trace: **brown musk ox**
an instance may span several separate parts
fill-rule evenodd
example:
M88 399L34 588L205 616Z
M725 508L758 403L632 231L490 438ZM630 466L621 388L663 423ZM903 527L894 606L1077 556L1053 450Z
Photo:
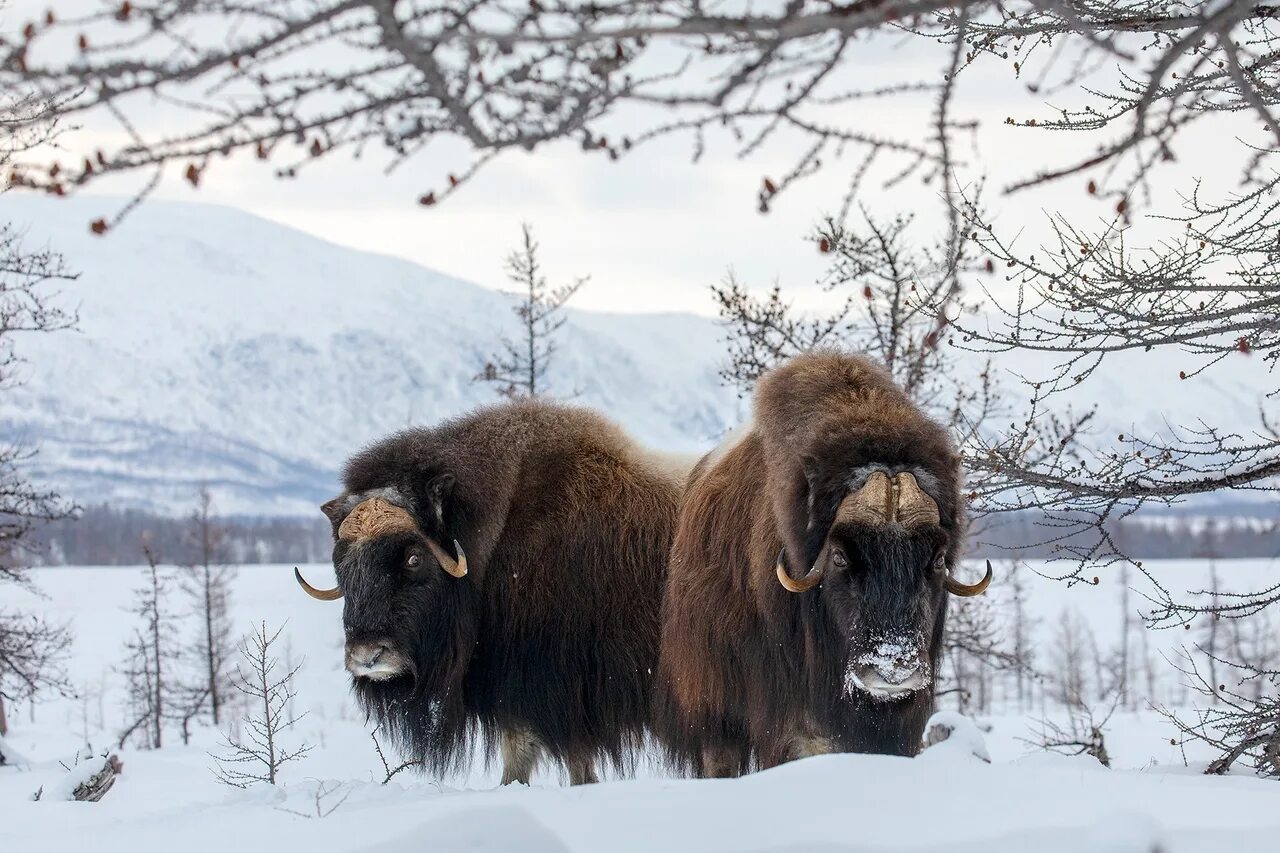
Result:
M534 400L487 407L434 428L403 431L356 454L345 467L343 494L322 507L333 524L336 588L318 591L298 575L299 584L316 599L344 599L345 659L360 704L404 753L438 774L465 766L477 736L487 757L500 750L504 782L526 782L543 756L565 763L573 784L595 781L601 760L625 771L645 733L657 652L662 585L684 473L671 461L644 451L607 420L587 410Z
M862 357L818 350L792 359L763 376L757 387L753 422L698 463L685 490L669 565L662 615L662 646L655 694L654 727L669 760L680 772L726 777L829 751L915 754L933 706L932 678L937 668L948 594L978 595L991 578L966 586L953 578L966 528L959 457L946 430L919 411L882 368Z

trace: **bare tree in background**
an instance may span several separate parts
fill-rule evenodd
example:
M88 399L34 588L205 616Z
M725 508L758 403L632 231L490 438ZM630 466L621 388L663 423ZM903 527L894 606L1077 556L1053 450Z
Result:
M1089 629L1075 610L1064 610L1055 628L1048 663L1049 678L1056 702L1065 708L1085 708L1088 704L1089 691L1086 672L1086 637Z
M60 256L47 249L25 246L23 237L11 224L0 222L0 394L18 380L17 371L21 364L15 343L24 333L45 333L67 329L75 323L75 314L58 306L57 285L72 280ZM9 605L0 605L0 738L7 732L6 704L29 699L44 691L69 695L72 689L61 664L72 639L68 627ZM33 452L19 445L0 445L0 585L37 591L24 570L38 547L32 536L37 526L50 520L70 518L74 511L55 494L28 481L21 470ZM16 94L24 90L0 87L0 172L9 170L14 158L54 137L56 129L49 102Z
M227 734L224 754L214 756L217 766L214 772L220 781L231 786L245 788L257 783L276 784L281 767L304 757L312 747L305 742L293 748L281 739L297 722L300 716L293 716L288 710L295 696L292 680L301 665L289 669L281 668L273 648L283 628L269 634L264 623L242 642L240 649L242 660L237 666L233 684L248 701L249 709L242 721L240 734Z
M995 615L993 600L987 596L949 602L946 628L943 639L943 692L954 691L957 696L958 711L967 714L990 711L994 697L994 675L1026 668L1026 662L1017 659Z
M198 633L191 650L203 675L203 691L207 699L211 722L216 726L221 722L220 713L229 696L230 682L226 670L232 647L229 611L232 574L231 568L224 563L225 532L218 524L212 512L212 496L207 488L201 488L197 506L190 519L190 535L193 548L193 560L180 575L180 584L192 603Z
M132 611L140 622L126 646L126 659L121 671L126 681L128 720L118 740L121 747L136 733L150 749L162 748L166 722L178 722L184 744L189 740L191 721L206 704L207 687L188 678L183 666L183 649L177 625L178 616L172 602L173 576L162 569L156 555L148 543L144 542L143 551L146 559L142 585L135 590L136 598Z
M1005 412L989 368L964 372L953 355L941 347L948 312L976 311L977 305L966 299L958 277L974 265L975 257L964 234L958 243L920 241L912 231L913 217L900 215L883 220L862 209L856 226L827 219L811 239L819 252L832 259L819 283L824 290L840 297L840 304L829 313L802 315L785 302L777 285L763 299L732 277L712 290L725 330L730 359L721 376L746 394L761 374L792 355L821 346L837 346L866 353L881 361L913 400L955 429L962 443L991 416Z
M524 397L531 398L546 394L548 389L547 375L556 347L556 335L565 322L563 310L570 298L588 281L584 277L557 288L549 287L537 256L539 247L534 239L531 227L526 224L522 228L522 246L507 257L508 278L520 289L507 293L517 300L513 309L520 322L520 338L502 338L503 351L493 356L476 379L493 384L503 396L514 398Z
M147 561L143 585L137 589L133 612L141 622L126 645L126 662L122 671L125 678L130 721L118 740L122 747L135 732L140 734L144 743L154 749L161 748L163 740L163 722L166 709L166 671L177 657L176 634L167 600L168 579L161 574L156 558L149 545L144 543L144 555Z
M952 600L949 604L940 671L941 682L939 694L954 693L957 698L957 710L965 714L990 712L997 703L997 686L1012 681L1019 711L1030 694L1030 683L1038 680L1030 636L1032 621L1026 613L1021 577L1026 570L1012 564L998 571L1000 579L984 596ZM1007 688L1004 699L1009 699Z

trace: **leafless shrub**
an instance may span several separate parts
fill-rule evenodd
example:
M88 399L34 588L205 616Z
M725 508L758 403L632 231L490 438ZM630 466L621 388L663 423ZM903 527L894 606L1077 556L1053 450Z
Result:
M294 809L277 806L277 810L308 819L315 818L322 819L327 817L343 805L350 795L350 788L344 783L317 781L313 797L314 809L314 815ZM342 795L331 802L327 802L338 793Z
M1080 704L1067 709L1067 715L1065 724L1044 718L1038 721L1038 729L1032 738L1022 738L1023 742L1040 749L1067 755L1089 754L1105 767L1111 767L1111 759L1105 744L1105 730L1116 707L1114 700L1100 720L1092 706Z
M1225 774L1238 762L1245 758L1258 776L1280 777L1280 666L1260 666L1253 662L1231 661L1204 653L1199 655L1219 670L1221 681L1212 680L1193 654L1186 653L1177 667L1191 689L1211 704L1183 713L1164 708L1162 712L1180 733L1172 742L1177 745L1199 740L1220 753L1205 769L1206 774Z
M556 347L556 335L565 322L563 310L570 298L588 281L584 277L556 288L551 288L542 272L536 243L530 225L522 227L522 246L507 257L508 277L520 290L507 293L516 300L513 310L520 322L520 335L519 339L503 338L503 351L492 356L476 379L494 385L501 395L511 398L526 397L531 398L546 394L548 390L547 375Z
M301 665L286 670L280 667L273 648L283 628L270 633L264 623L240 644L242 660L233 678L233 684L248 701L250 708L241 722L241 734L227 733L224 754L214 756L216 764L215 775L224 784L243 788L258 783L276 784L282 767L304 757L312 747L305 742L293 748L280 739L302 718L288 713L288 708L295 695L292 680Z
M370 735L384 771L384 778L380 784L387 785L398 773L411 768L420 768L424 763L420 760L406 760L392 767L385 755L382 746L377 737L376 729Z

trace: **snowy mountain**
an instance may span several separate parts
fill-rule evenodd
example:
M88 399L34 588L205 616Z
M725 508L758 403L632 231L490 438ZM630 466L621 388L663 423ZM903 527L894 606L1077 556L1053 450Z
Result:
M119 203L99 198L56 199L9 194L0 196L0 218L25 229L31 246L48 243L81 277L64 288L63 303L81 307L78 331L20 338L17 352L27 360L23 385L0 395L0 440L20 440L40 450L28 467L37 478L83 504L110 502L171 513L184 512L201 484L209 485L225 513L309 514L337 489L336 471L358 447L409 424L429 424L497 398L492 389L472 379L514 323L508 296L404 261L341 247L235 209L149 200L106 237L93 237L86 224ZM716 375L724 355L721 331L711 319L679 314L645 315L570 311L553 369L552 392L608 413L649 446L691 453L710 447L748 408ZM1098 406L1096 432L1154 434L1210 416L1215 424L1246 433L1258 423L1259 401L1274 382L1259 359L1240 356L1239 363L1182 381L1177 374L1195 362L1168 349L1114 357L1082 387L1073 406ZM1018 388L1013 375L1044 375L1044 360L1014 351L995 362L1008 387ZM1222 513L1232 495L1209 497Z
M78 331L20 338L16 346L27 363L22 386L0 397L0 436L39 448L29 467L37 478L84 504L106 501L169 512L184 512L201 483L211 486L221 511L273 514L314 513L316 504L337 491L336 471L349 454L371 440L410 424L429 424L497 398L493 388L472 380L514 321L505 295L395 259L344 248L233 209L149 201L106 238L91 235L86 225L105 207L102 198L48 199L7 195L0 199L0 217L25 229L29 245L49 244L82 276L62 291L63 304L80 305ZM552 391L607 412L651 446L689 452L708 447L737 419L741 403L718 379L719 334L712 320L680 315L613 315L573 311L564 329L552 376Z

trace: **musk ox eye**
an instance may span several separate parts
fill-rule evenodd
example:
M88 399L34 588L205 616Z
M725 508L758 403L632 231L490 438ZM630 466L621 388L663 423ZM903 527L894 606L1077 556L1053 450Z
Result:
M422 555L416 552L410 552L405 559L405 567L411 570L416 570L422 565Z
M839 549L834 549L832 553L832 563L838 568L846 568L848 564L847 558L844 552Z

